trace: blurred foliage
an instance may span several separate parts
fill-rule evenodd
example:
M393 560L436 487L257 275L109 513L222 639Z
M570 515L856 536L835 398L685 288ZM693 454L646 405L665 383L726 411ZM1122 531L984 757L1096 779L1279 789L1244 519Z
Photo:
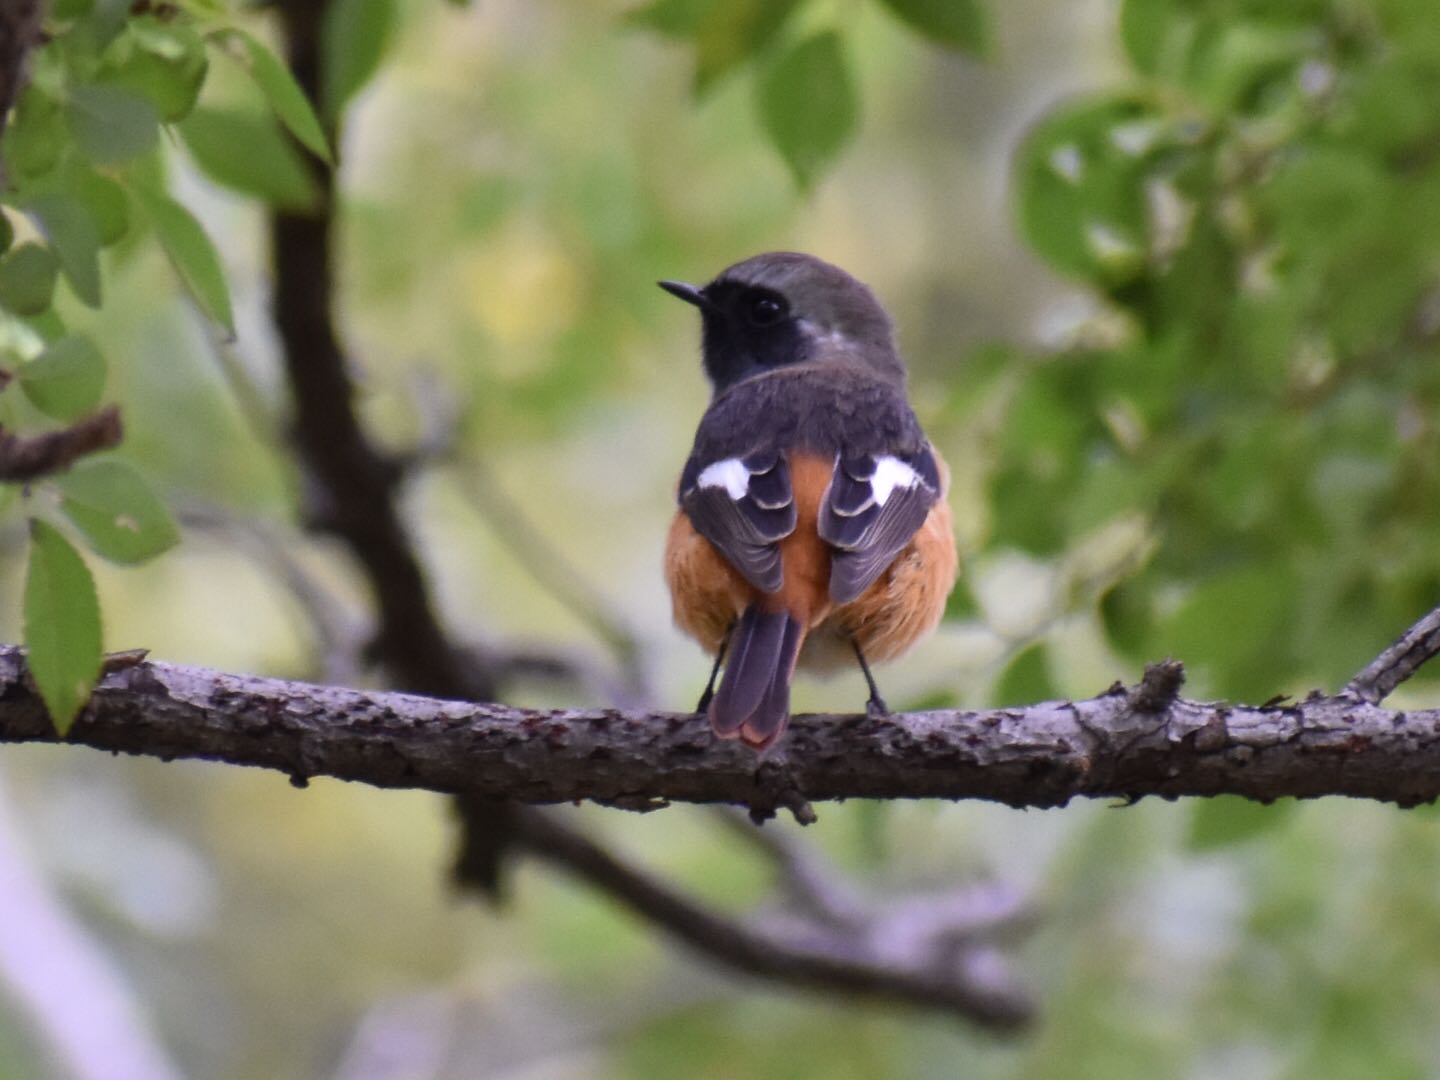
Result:
M321 99L313 110L276 54L270 14L197 0L172 7L61 0L1 147L8 169L0 226L0 364L18 376L0 400L5 427L41 431L114 401L126 410L126 445L28 493L0 492L0 639L37 641L37 678L56 716L73 715L104 645L229 668L317 678L328 670L320 617L285 586L299 574L350 617L369 600L352 570L297 529L301 484L283 447L284 392L265 311L264 207L314 208L313 156L341 163L339 314L366 422L388 446L406 450L453 422L454 450L416 479L405 506L447 621L465 641L537 640L598 652L581 619L532 579L459 476L479 459L637 633L661 701L692 700L706 662L672 631L657 568L674 478L704 400L692 318L653 288L656 277L698 278L765 247L815 250L872 282L898 319L918 409L950 462L965 574L938 636L882 677L892 702L934 707L1092 694L1165 653L1187 661L1193 692L1251 699L1338 685L1440 596L1431 527L1438 499L1437 395L1440 30L1428 0L1134 0L1109 4L658 0L652 2L339 0L325 22ZM29 748L6 750L0 795L21 810L36 861L111 954L185 1071L206 1076L354 1076L399 1045L418 1075L1017 1077L1421 1077L1440 1070L1432 1019L1440 997L1440 847L1432 817L1372 805L1207 803L1020 813L983 805L826 807L810 838L878 891L932 888L993 873L1033 888L1046 919L1024 962L1046 1017L1030 1039L1004 1046L929 1019L777 994L710 974L589 893L530 868L504 915L449 903L440 883L449 828L441 800L319 782L299 793L276 777ZM586 811L586 826L715 903L741 908L766 896L764 867L697 811L639 818ZM43 1041L0 1007L0 1078L43 1075ZM796 688L800 708L855 708L864 688L853 676ZM516 699L554 704L578 691L525 685ZM1405 706L1435 698L1423 682L1399 696ZM187 522L183 543L155 491Z
M1440 65L1433 9L1423 2L1186 3L1181 0L1126 0L1120 11L1120 37L1135 74L1114 90L1060 105L1031 130L1016 159L1017 209L1026 238L1053 267L1086 283L1105 299L1103 342L1079 333L1073 348L1032 360L1014 391L1005 453L994 481L994 540L1049 555L1118 513L1142 509L1158 539L1150 564L1103 595L1099 611L1112 644L1136 660L1167 654L1183 657L1210 691L1251 700L1310 685L1335 686L1440 594L1439 562L1425 542L1440 494L1440 385L1434 200L1440 196L1440 124L1430 108Z
M214 52L235 48L280 121L317 152L325 150L319 123L286 69L258 40L227 24L228 11L200 0L185 6L120 5L109 0L76 0L51 9L43 41L28 56L28 76L2 143L6 172L4 248L15 242L17 225L35 236L0 256L0 366L13 374L30 407L55 420L76 420L99 405L107 379L106 360L90 336L70 333L54 302L58 275L81 305L102 307L101 250L127 241L134 225L147 224L195 303L227 333L235 332L229 290L215 246L195 216L165 191L165 171L159 151L160 125L182 122L187 144L202 167L228 185L293 205L313 198L308 175L283 136L257 119L194 110ZM31 522L31 561L25 600L25 640L46 705L63 732L84 703L98 670L101 615L89 569L64 536L64 518L93 552L121 563L141 562L173 545L179 537L170 514L131 465L106 460L25 489L20 510ZM24 405L0 399L5 424L26 427ZM364 67L348 73L347 92L363 81ZM340 46L334 54L347 58L355 46Z

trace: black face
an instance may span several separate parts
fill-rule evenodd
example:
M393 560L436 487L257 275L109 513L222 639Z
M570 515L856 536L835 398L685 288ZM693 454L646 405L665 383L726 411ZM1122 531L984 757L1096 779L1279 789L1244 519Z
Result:
M785 297L774 290L718 280L703 290L704 303L701 307L704 321L703 345L704 365L717 391L758 372L802 361L809 356L809 344Z

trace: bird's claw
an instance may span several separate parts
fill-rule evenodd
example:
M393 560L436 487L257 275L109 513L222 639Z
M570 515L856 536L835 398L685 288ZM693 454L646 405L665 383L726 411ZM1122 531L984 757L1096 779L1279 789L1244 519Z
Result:
M877 696L873 696L867 701L866 712L867 717L872 721L884 719L890 715L890 711L883 699Z

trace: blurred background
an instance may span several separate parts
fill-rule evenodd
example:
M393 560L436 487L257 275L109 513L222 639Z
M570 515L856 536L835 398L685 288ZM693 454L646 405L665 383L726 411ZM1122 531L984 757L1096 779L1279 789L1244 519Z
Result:
M801 27L841 27L862 109L853 142L803 193L755 116L755 76L742 70L692 98L693 50L626 17L629 2L404 0L385 60L346 115L337 316L357 371L363 419L389 448L454 439L408 489L404 505L446 623L464 641L561 649L595 672L617 672L616 653L534 560L534 535L596 594L637 648L638 671L584 688L520 684L517 703L599 702L625 695L686 709L709 673L706 657L672 627L658 566L676 478L706 399L695 314L654 287L657 277L702 281L747 255L778 247L818 253L872 284L897 320L918 413L955 469L952 497L965 576L941 632L879 676L892 706L1009 705L1096 693L1166 654L1187 661L1190 696L1254 700L1339 686L1440 596L1434 343L1440 222L1440 19L1422 2L991 2L987 60L935 49L877 3L807 4ZM1042 1012L1033 1031L1002 1038L941 1018L776 990L715 971L583 887L522 861L503 909L456 896L445 874L455 833L445 798L205 765L118 759L76 748L6 747L0 774L0 1077L68 1076L44 1030L57 1022L100 1040L110 1024L144 1035L159 1056L134 1072L212 1077L1425 1077L1440 1074L1440 846L1431 812L1336 800L1260 808L1228 800L1021 812L983 804L825 805L805 837L877 893L995 880L1020 886L1041 912L1015 959ZM180 546L138 570L92 561L105 611L105 647L227 670L363 682L343 656L364 623L366 588L339 548L299 529L295 476L278 436L287 396L267 307L271 285L263 207L215 183L168 139L171 188L217 241L235 300L237 335L225 341L182 298L156 246L121 244L109 254L102 310L61 302L66 319L104 343L129 435L121 452L161 488L185 528ZM742 911L770 895L769 867L701 810L681 806L643 816L587 807L574 813L590 832L718 905ZM8 518L0 571L0 640L18 641L23 529ZM798 683L797 710L860 708L862 679ZM247 108L254 88L216 67L202 103ZM1396 708L1435 702L1436 685L1417 682L1394 696ZM46 977L85 994L55 998Z

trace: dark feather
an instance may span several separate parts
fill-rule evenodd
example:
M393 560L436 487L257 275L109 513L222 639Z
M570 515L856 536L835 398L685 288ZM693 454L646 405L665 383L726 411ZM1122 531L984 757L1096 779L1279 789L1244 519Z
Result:
M741 459L749 475L745 493L736 500L724 486L700 487L699 476L711 462L701 462L693 455L683 472L679 502L698 533L707 538L750 583L765 592L777 592L784 578L777 542L794 531L797 518L786 461L777 453L761 453Z
M790 713L790 680L795 661L803 636L801 624L792 617L787 616L771 682L763 698L739 731L742 741L756 749L765 749L774 743L784 731Z
M929 448L912 455L891 454L914 470L918 479L911 487L893 487L883 507L874 496L873 481L879 455L854 455L840 460L818 517L817 530L821 538L837 550L832 557L829 591L833 603L845 604L859 597L888 567L922 525L939 496L939 475Z
M730 652L721 683L710 706L709 715L713 729L721 736L733 736L743 727L770 694L790 619L785 612L768 613L761 611L758 605L751 605L744 613L732 634Z
M843 468L836 468L827 499L828 508L834 513L846 517L853 517L874 505L874 498L869 478L855 479Z

